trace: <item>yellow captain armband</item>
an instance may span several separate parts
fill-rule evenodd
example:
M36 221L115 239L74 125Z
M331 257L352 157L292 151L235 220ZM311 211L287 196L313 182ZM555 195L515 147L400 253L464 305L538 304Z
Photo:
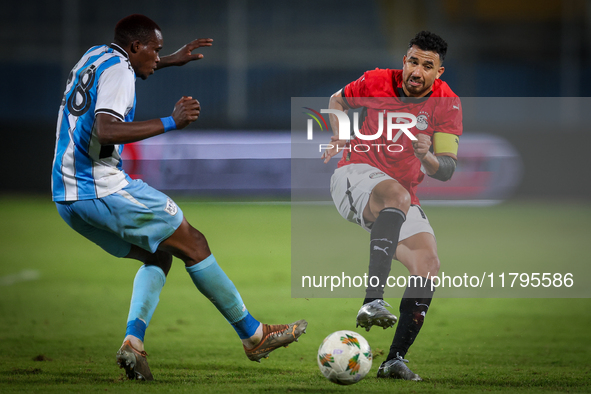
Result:
M435 132L433 138L433 150L435 154L450 153L455 157L457 157L459 141L459 136L452 134L440 132Z

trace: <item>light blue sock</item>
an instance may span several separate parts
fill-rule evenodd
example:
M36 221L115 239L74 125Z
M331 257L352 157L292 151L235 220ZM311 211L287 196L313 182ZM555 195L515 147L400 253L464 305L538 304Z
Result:
M209 299L216 307L237 332L241 339L245 339L251 337L255 332L259 324L250 314L246 308L238 291L233 283L219 266L213 255L211 255L204 260L186 269L199 291Z
M133 289L127 326L126 335L133 335L143 341L146 329L149 324L153 314L159 301L159 296L166 281L166 276L161 268L153 265L143 265L138 271L134 280Z

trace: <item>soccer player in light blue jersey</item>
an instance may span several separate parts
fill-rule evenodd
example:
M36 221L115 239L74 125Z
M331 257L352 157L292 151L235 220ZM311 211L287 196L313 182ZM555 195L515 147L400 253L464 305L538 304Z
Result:
M173 200L140 180L133 180L123 171L121 157L124 144L141 140L184 127L197 120L200 114L200 103L190 96L184 96L176 103L171 116L134 123L136 76L145 79L155 71L168 66L179 66L202 58L203 54L191 54L196 48L212 46L212 39L196 39L171 55L159 57L163 42L160 26L146 16L134 14L117 22L113 44L93 47L86 52L72 70L68 78L58 117L56 143L52 177L52 192L59 214L75 230L114 256L135 259L143 263L135 277L124 342L117 353L117 363L124 368L129 379L153 380L144 351L144 335L156 307L174 256L182 260L197 289L211 301L236 331L250 360L259 361L272 351L293 342L305 331L307 324L305 320L283 325L262 324L251 316L234 285L217 263L203 234L191 226Z

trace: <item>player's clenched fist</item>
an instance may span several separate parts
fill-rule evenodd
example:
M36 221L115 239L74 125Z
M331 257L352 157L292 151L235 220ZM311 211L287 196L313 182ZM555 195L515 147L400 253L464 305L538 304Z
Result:
M431 139L428 135L424 134L418 134L415 136L417 140L412 142L415 156L419 159L423 159L429 151L431 144Z
M172 116L175 121L177 129L181 129L185 127L191 123L197 120L200 114L200 103L195 99L190 96L183 96L176 104L173 111Z

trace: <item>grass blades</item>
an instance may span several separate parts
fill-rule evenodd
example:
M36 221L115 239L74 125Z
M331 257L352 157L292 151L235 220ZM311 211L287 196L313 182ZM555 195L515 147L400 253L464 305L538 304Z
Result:
M316 352L323 338L334 330L355 329L355 315L362 301L357 298L313 299L291 298L290 277L290 205L179 203L189 221L206 235L216 258L236 285L253 316L266 323L288 323L304 317L309 322L308 333L286 349L281 348L259 364L248 361L234 331L212 305L195 288L180 262L175 260L146 336L146 348L155 381L150 384L126 380L114 361L124 335L133 278L139 266L137 262L113 258L69 228L59 216L52 202L31 198L1 198L0 203L1 226L0 291L0 393L123 392L127 393L196 392L306 392L313 393L357 391L362 392L591 392L591 299L435 298L420 335L407 356L410 368L426 380L422 383L375 379L378 365L385 359L394 331L374 327L370 332L360 331L373 348L375 359L369 376L352 387L339 387L322 377L316 364ZM537 259L549 253L554 260L565 243L570 245L563 258L589 261L589 244L580 240L589 235L586 227L591 211L588 205L561 206L557 215L554 203L511 203L489 208L426 208L437 233L442 262L453 261L467 264L475 257L490 265L509 256ZM478 234L467 227L474 219L483 224ZM397 311L398 300L390 297L389 301ZM543 243L534 235L543 231Z

